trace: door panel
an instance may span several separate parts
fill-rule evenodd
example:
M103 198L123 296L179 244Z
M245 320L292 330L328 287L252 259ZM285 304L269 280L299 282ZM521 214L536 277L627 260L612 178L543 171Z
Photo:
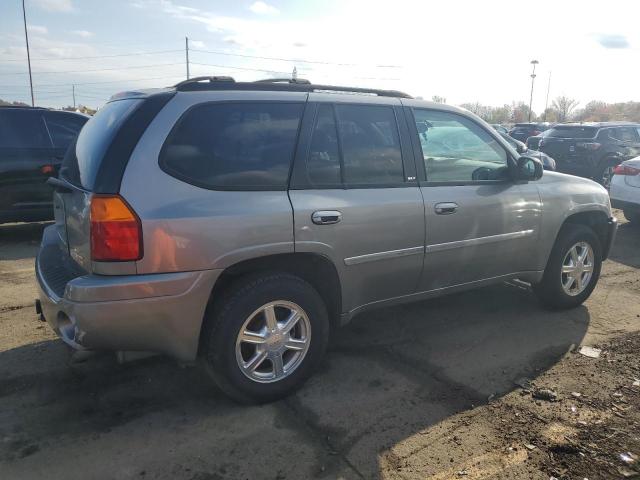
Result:
M341 280L344 313L369 303L414 293L420 277L424 254L424 204L415 176L415 165L407 127L397 99L382 97L376 105L346 96L313 94L320 102L311 102L305 110L289 193L294 212L295 247L297 252L321 253L333 261Z
M395 188L303 190L291 190L289 194L294 209L295 247L297 252L307 252L322 253L332 260L342 281L343 293L343 311L346 312L365 304L415 292L422 267L424 248L424 210L421 194L417 187ZM322 211L340 211L341 219L336 223L321 225L315 224L312 219L313 212Z
M534 184L520 185L505 183L486 185L434 186L421 186L425 204L426 230L426 250L424 270L419 289L423 291L437 289L513 273L514 272L535 270L535 256L527 253L535 251L541 207L537 190ZM453 214L436 214L436 205L445 202L455 203L458 207Z

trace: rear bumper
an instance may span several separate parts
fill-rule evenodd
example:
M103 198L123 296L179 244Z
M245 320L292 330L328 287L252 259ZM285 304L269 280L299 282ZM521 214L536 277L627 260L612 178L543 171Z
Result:
M86 274L60 280L62 270L49 262L64 262L64 253L56 256L46 254L48 249L56 248L53 229L47 227L36 263L36 272L42 316L66 344L76 349L127 351L150 351L169 355L184 361L193 361L197 355L199 336L206 306L213 286L222 270L211 270L143 275L109 276Z
M603 260L606 260L609 256L616 235L618 224L618 220L614 217L610 217L607 224L607 236L606 241L604 246L603 244Z

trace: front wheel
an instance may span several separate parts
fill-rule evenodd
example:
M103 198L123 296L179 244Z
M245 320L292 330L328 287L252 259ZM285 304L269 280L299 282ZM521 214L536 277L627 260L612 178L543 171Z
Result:
M541 282L533 286L535 292L543 305L555 309L564 309L577 307L589 297L596 285L600 274L602 262L602 250L598 238L590 228L580 225L567 224L561 231L552 250Z
M322 358L327 345L329 326L327 311L322 299L313 287L300 278L287 274L274 273L242 279L231 288L213 312L207 312L202 337L201 355L208 371L221 389L231 397L243 403L260 403L272 401L288 395L297 389L315 370Z

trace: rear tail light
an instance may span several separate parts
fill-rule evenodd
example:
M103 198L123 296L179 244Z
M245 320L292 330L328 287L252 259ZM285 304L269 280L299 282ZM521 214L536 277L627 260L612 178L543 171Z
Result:
M143 251L141 222L133 210L119 195L95 195L91 198L90 219L90 230L91 258L95 261L133 261L141 259Z
M576 143L577 147L592 151L598 150L601 146L601 144L600 143L592 142L580 142Z
M636 168L628 165L620 164L614 168L613 172L615 175L628 176L633 176L640 175L640 168Z

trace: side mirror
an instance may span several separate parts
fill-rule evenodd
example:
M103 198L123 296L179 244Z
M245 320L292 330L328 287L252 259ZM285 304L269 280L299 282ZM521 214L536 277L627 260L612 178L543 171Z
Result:
M517 159L516 174L516 179L524 181L534 181L540 179L543 174L543 165L539 160L531 157L522 156Z
M519 143L516 145L516 149L519 154L523 154L528 150L526 146L526 145Z

